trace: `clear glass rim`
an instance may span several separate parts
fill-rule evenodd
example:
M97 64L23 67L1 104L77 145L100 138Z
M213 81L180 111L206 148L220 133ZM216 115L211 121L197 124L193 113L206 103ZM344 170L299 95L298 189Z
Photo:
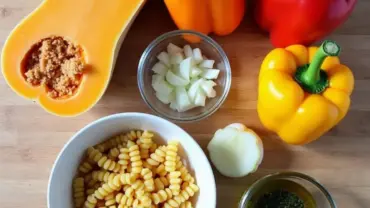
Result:
M288 177L302 179L316 186L325 196L327 200L331 207L332 208L337 208L336 204L334 200L326 188L319 182L315 179L309 176L302 173L296 172L287 171L285 172L279 172L267 175L259 179L251 185L248 189L243 195L239 203L238 208L244 208L246 207L248 202L247 200L253 189L254 190L258 186L272 180L279 179L286 177Z
M139 61L137 78L139 90L142 97L146 104L157 114L170 120L180 122L187 122L198 121L203 119L211 115L216 112L226 99L230 90L231 84L231 68L229 60L226 54L222 48L218 43L208 36L198 32L190 30L175 30L163 34L158 37L150 43L144 51ZM168 38L184 34L189 34L193 35L198 36L208 43L214 47L220 54L225 64L225 72L226 80L223 93L215 104L211 108L204 112L198 115L189 117L174 117L159 111L153 106L151 104L147 98L144 89L144 66L149 55L152 50L161 42Z

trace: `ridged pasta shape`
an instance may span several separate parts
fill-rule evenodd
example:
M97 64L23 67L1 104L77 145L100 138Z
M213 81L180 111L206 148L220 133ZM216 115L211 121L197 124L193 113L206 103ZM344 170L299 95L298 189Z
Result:
M79 178L75 178L73 182L73 194L75 206L77 208L83 207L82 206L85 200L85 195L84 178L82 177L77 177Z
M120 205L123 205L120 207L124 206L122 207L126 206L131 207L133 203L134 199L132 196L127 196L127 195L122 193L118 193L115 198L117 203Z
M180 178L181 174L179 171L173 171L175 172L170 172L168 176L169 176L169 181L170 185L169 187L171 190L174 196L179 195L181 188L182 179Z
M172 198L173 195L171 190L168 188L166 188L166 189L158 191L157 193L153 193L152 195L152 199L154 203L154 204L158 205L157 204L167 201L167 200Z
M130 173L122 173L124 174L120 174L120 180L122 185L125 185L134 183L136 180L136 179L135 175L134 175Z
M165 161L165 170L168 172L172 172L176 170L176 163L178 148L178 141L176 141L172 140L174 141L169 141L167 147Z
M154 153L158 147L158 145L157 144L153 142L149 150L150 153Z
M136 180L135 182L131 184L131 186L135 191L144 190L145 190L145 186L143 181L141 180Z
M125 195L129 197L133 197L135 193L135 191L133 187L128 187L125 191Z
M100 152L104 152L111 148L116 147L119 145L126 144L128 140L128 137L125 135L121 134L121 135L116 136L106 141L95 146L95 148L99 150Z
M144 180L145 190L149 192L150 192L154 191L155 187L153 177L153 175L151 170L147 168L143 168L145 169L142 169L141 175Z
M181 174L181 179L186 182L193 183L195 182L195 180L189 172L187 168L186 168L181 160L181 159L178 155L177 157L176 166L176 170L180 172Z
M110 148L108 155L111 160L114 160L119 156L120 152L118 148L116 147L111 149Z
M134 173L140 174L142 170L143 164L141 158L139 149L138 145L134 145L129 148L129 153L131 164L131 172Z
M141 131L137 131L133 130L129 132L125 135L127 136L129 140L134 141L138 139L142 134L142 133Z
M188 186L184 188L186 189L181 190L180 194L177 196L173 198L177 201L177 202L182 203L188 200L189 200L189 198L194 196L196 192L200 191L199 190L199 187L195 184L191 184Z
M105 202L105 206L110 207L110 206L114 206L116 203L115 194L112 193L108 195L104 198Z
M180 203L180 208L193 208L192 203L189 201L187 201L185 202L181 204Z
M87 187L90 188L94 187L95 185L96 184L100 181L94 180L93 179L91 180L87 183Z
M97 200L94 195L94 194L90 195L89 195L86 200L84 204L84 207L87 208L95 208L96 204L97 204Z
M130 140L127 142L127 148L129 148L135 145L138 145L136 143Z
M167 172L165 168L165 165L162 164L158 166L155 171L157 175L162 176L160 177L165 176L167 175Z
M110 159L108 159L108 157L104 155L99 151L96 149L92 147L91 147L89 148L88 149L88 157L97 163L99 167L103 168L103 169L115 172L119 172L121 168L119 164L114 161Z
M128 166L130 161L129 150L128 148L121 148L120 151L120 153L118 157L119 161L118 162L121 166L121 170L123 173L126 169L127 171Z
M112 179L117 175L119 174L108 172L110 171L99 170L101 171L93 171L92 174L92 179L97 181L104 182L108 182L109 179Z
M141 203L138 203L144 207L150 207L152 203L152 199L147 195L143 195L143 196L138 197L139 202Z
M94 192L94 194L97 199L101 199L101 201L105 197L111 193L120 189L121 188L120 177L121 176L117 175L112 179L108 180L108 181L109 182L105 183Z
M152 171L153 172L155 172L156 167L155 167L151 165L145 160L143 162L143 168L146 168Z
M163 190L170 185L169 184L169 183L166 177L159 177L161 178L157 178L154 180L155 188L156 191Z
M168 201L164 203L163 208L177 208L181 205L173 199L169 199Z
M86 190L86 195L90 195L94 194L94 193L96 189L92 188L90 188Z
M92 165L88 162L87 161L83 162L79 167L79 171L82 173L86 173L85 174L90 172L92 169Z
M166 153L166 148L165 146L161 146L155 150L156 151L149 156L151 157L146 160L150 165L154 166L158 166L165 161Z
M150 132L148 131L144 131L140 137L138 141L139 141L140 151L142 159L146 159L149 158L149 150L153 142L152 138L153 138L154 135Z

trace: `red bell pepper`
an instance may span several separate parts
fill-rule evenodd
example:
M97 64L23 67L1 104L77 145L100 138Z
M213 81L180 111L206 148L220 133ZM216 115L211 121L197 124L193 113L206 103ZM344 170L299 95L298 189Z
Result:
M345 21L353 10L357 0L257 0L256 11L255 10L256 20L260 27L269 32L272 44L276 47L284 47L295 44L309 45L331 33L335 29Z

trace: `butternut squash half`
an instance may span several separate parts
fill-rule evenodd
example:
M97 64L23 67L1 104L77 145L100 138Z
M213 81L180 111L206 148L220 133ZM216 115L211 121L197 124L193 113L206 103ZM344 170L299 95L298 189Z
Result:
M90 109L101 98L105 91L112 75L115 62L120 46L124 38L132 23L144 4L146 0L111 0L107 1L101 0L44 0L42 4L19 24L10 34L4 46L2 53L1 64L2 72L8 84L15 92L24 97L38 102L45 110L56 115L63 116L74 116L82 113ZM69 41L75 45L80 46L84 64L84 68L77 88L71 96L56 97L49 96L46 84L33 85L26 81L23 62L28 53L41 41L51 37L58 37Z

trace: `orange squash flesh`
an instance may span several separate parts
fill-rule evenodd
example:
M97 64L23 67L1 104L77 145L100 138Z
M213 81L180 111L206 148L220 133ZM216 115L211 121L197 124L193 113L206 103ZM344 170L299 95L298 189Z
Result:
M12 32L6 42L2 51L1 66L4 77L11 88L20 95L26 98L31 99L36 101L47 111L60 116L75 116L88 110L101 98L107 87L112 74L116 58L121 44L131 24L144 4L146 0L111 0L107 1L97 0L45 0L38 8L21 22ZM54 35L63 37L81 46L84 50L85 60L87 65L82 78L82 81L75 95L65 99L54 99L48 96L44 85L36 87L27 83L22 73L21 64L24 57L34 44L43 39Z

